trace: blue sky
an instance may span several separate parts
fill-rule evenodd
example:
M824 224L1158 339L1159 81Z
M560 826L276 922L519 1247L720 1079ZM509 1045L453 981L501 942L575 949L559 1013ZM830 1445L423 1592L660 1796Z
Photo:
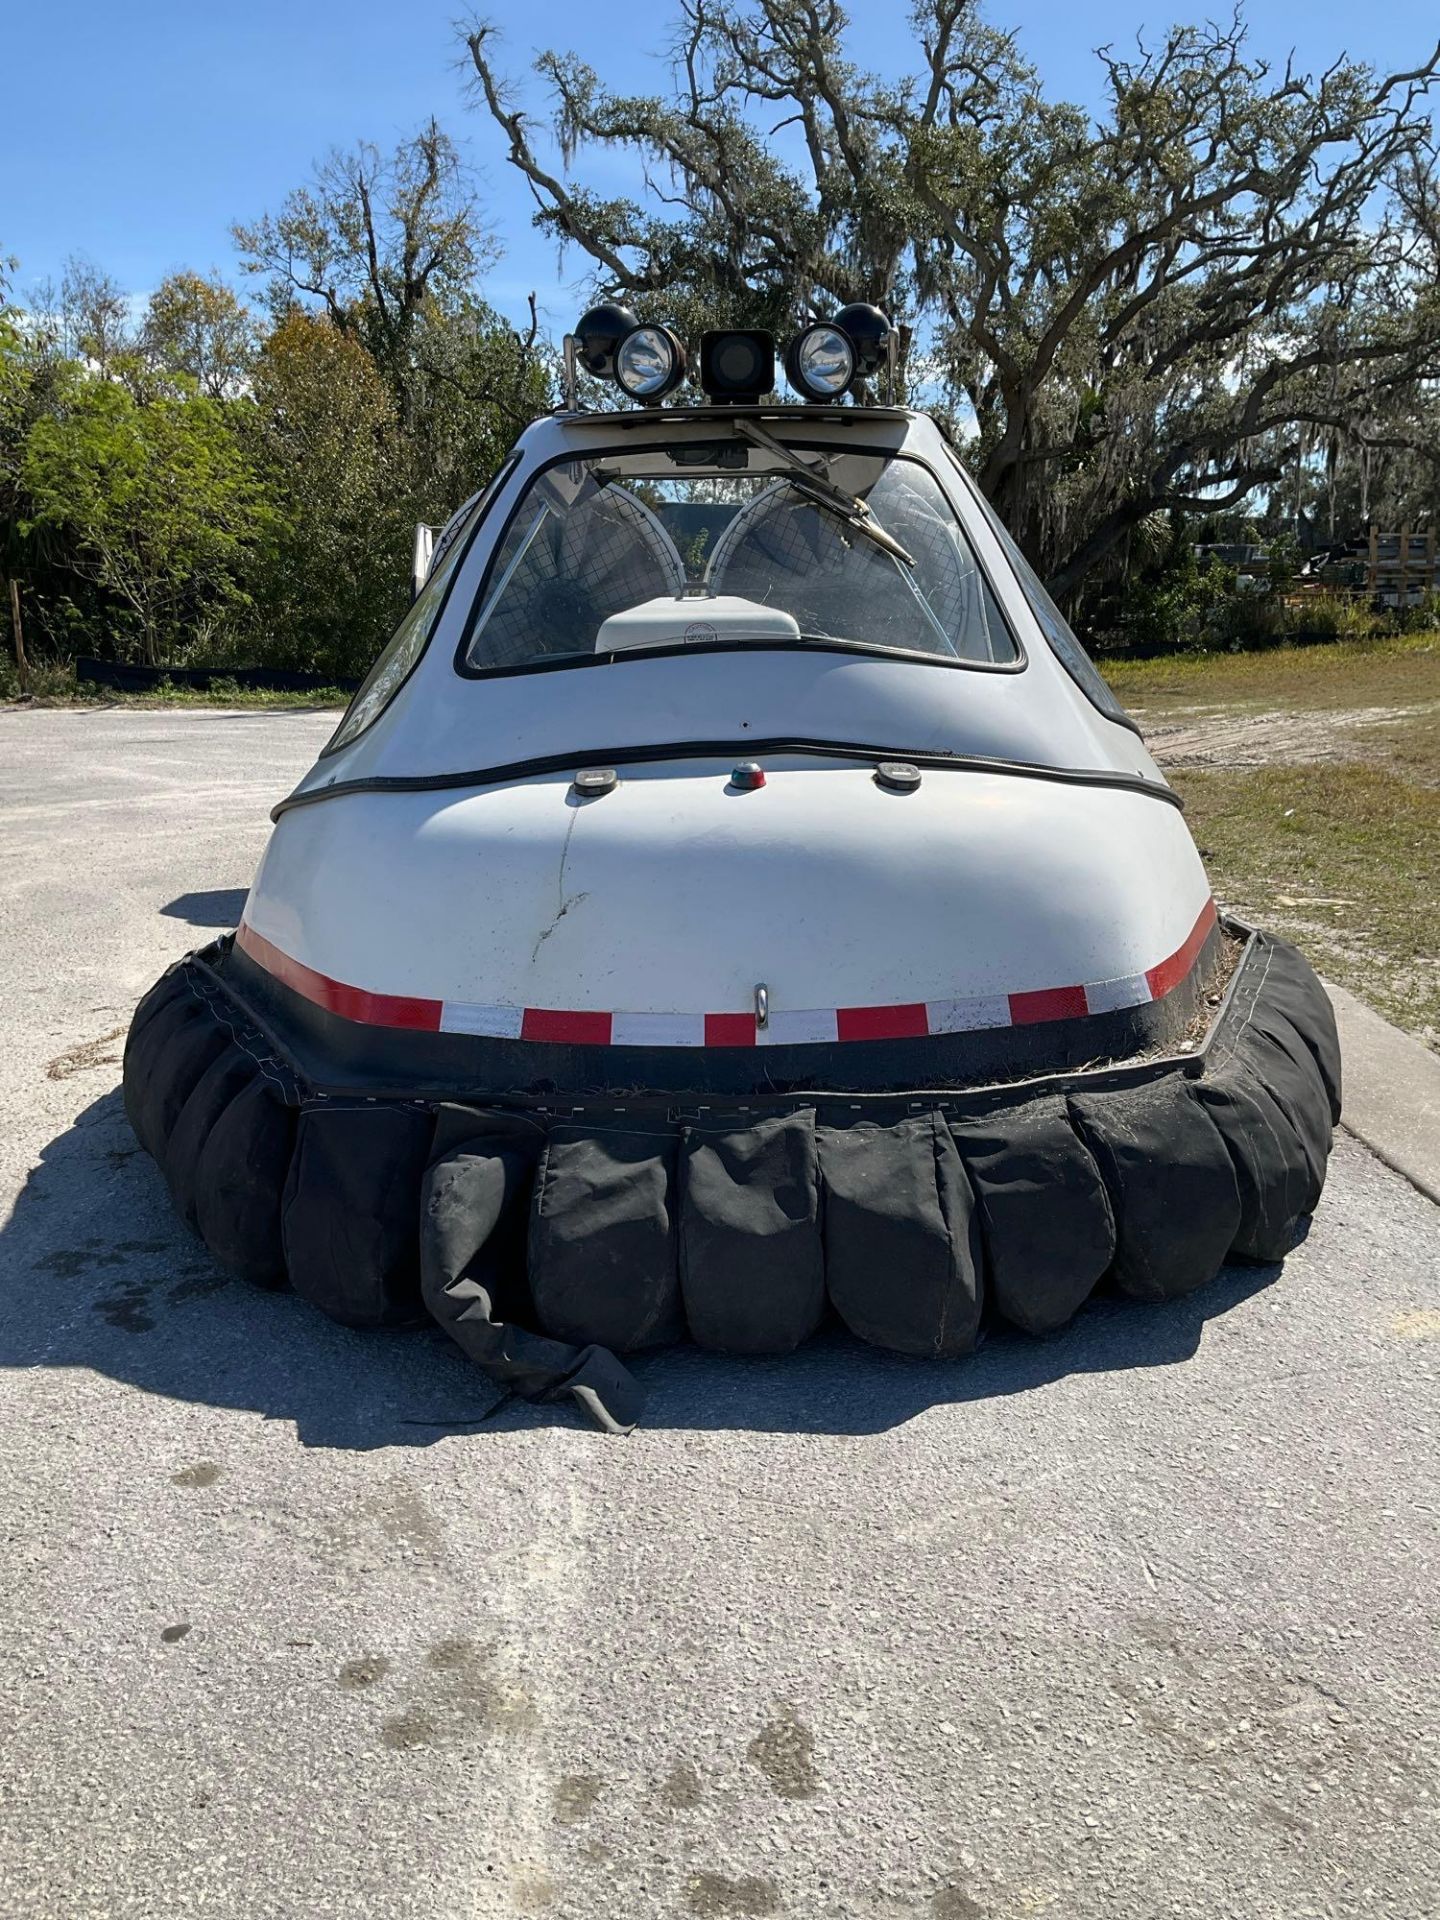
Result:
M453 21L464 0L246 0L232 7L209 0L72 0L63 8L12 5L6 9L4 105L0 115L0 255L19 255L18 291L59 271L70 253L86 255L133 292L145 292L177 266L236 272L229 225L275 207L327 149L365 137L389 144L434 112L481 175L483 201L507 251L487 285L494 304L518 315L532 286L552 324L569 322L584 262L573 252L559 268L552 247L529 229L530 199L505 163L494 130L466 105ZM491 6L502 27L504 64L520 77L540 46L573 48L616 82L651 91L664 85L665 65L647 50L642 22L669 16L666 5L597 7L592 0L544 0L539 6ZM1040 0L1007 9L991 1L990 19L1014 25L1053 89L1083 102L1095 96L1094 47L1205 9L1176 0ZM1399 65L1423 56L1436 36L1435 0L1392 0L1376 47L1366 49L1358 30L1381 17L1337 0L1313 0L1303 10L1277 0L1254 0L1249 10L1254 45L1281 61L1293 46L1303 66L1322 67L1341 51ZM884 70L904 61L904 0L851 0L852 46L856 59Z

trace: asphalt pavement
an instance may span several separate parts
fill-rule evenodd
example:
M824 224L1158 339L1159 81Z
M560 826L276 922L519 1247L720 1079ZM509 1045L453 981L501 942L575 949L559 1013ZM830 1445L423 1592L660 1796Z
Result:
M631 1920L778 1914L812 1920L1297 1920L1440 1915L1440 1527L1440 1210L1350 1137L1339 1138L1322 1209L1285 1268L1239 1269L1168 1307L1097 1303L1055 1340L997 1339L970 1362L925 1366L828 1338L788 1360L733 1362L682 1350L641 1361L651 1416L629 1439L605 1438L562 1410L503 1405L442 1335L349 1333L296 1301L230 1283L172 1215L159 1175L130 1137L117 1093L124 1022L165 962L236 919L276 799L298 777L333 723L325 714L0 711L0 1901L8 1920L140 1917Z

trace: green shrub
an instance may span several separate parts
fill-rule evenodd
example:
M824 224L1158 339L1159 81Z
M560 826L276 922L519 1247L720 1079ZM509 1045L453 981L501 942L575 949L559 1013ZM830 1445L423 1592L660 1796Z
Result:
M1415 606L1385 608L1384 619L1385 630L1398 635L1424 633L1440 629L1440 592L1428 592Z
M1280 594L1253 590L1234 591L1214 606L1207 631L1213 645L1235 652L1264 648L1280 644L1286 639L1285 608Z
M1320 641L1368 639L1376 633L1377 623L1371 611L1361 599L1343 593L1322 591L1287 606L1284 611L1286 629L1294 638Z

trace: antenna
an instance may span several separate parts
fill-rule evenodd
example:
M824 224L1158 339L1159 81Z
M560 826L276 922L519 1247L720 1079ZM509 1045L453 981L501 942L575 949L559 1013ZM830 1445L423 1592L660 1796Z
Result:
M567 333L563 340L564 395L566 410L573 412L578 410L577 392L576 339L573 333Z

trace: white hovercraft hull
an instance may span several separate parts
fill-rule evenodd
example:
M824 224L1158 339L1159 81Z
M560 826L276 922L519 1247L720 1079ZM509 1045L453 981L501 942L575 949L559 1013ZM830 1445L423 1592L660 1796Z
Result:
M1181 986L1193 967L1196 929L1208 930L1210 889L1179 810L1144 792L996 772L924 770L915 792L887 792L870 766L789 758L767 758L763 789L736 792L723 762L626 767L613 793L582 801L563 774L465 792L359 793L292 810L280 819L245 909L241 942L259 963L322 1002L334 981L334 1004L397 1025L397 1013L457 1034L699 1049L728 1022L753 1020L761 986L768 1014L750 1038L762 1047L993 1029L1146 1005Z
M1135 1298L1162 1299L1204 1284L1227 1258L1281 1260L1319 1195L1339 1099L1339 1059L1329 1001L1295 949L1218 917L1183 816L1137 734L1046 629L979 498L921 416L809 410L804 445L912 459L953 513L1015 647L1012 658L920 659L842 642L636 646L632 628L670 619L651 592L615 650L480 670L465 650L503 532L541 475L634 447L636 424L702 467L723 425L714 415L559 417L529 429L454 560L428 641L359 733L343 735L282 806L237 934L172 967L136 1010L124 1062L127 1112L183 1215L224 1265L263 1286L288 1283L335 1318L369 1328L437 1320L496 1382L536 1398L569 1393L607 1426L633 1422L641 1396L614 1355L684 1337L729 1352L786 1352L832 1315L877 1345L936 1358L968 1352L993 1321L1039 1333L1061 1327L1101 1282ZM576 771L615 769L613 789L581 794ZM920 784L885 785L886 761L912 761ZM748 759L765 769L753 791L728 776Z

